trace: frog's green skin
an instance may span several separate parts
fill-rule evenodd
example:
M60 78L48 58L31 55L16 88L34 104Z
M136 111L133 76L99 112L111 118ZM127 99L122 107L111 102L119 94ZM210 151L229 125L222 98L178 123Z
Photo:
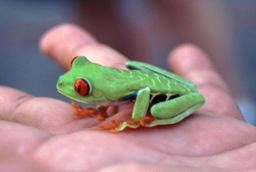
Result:
M191 114L204 103L204 98L197 90L195 85L191 82L180 77L174 74L149 64L133 61L127 61L126 66L129 70L117 69L96 64L91 62L84 56L77 56L72 63L71 69L61 76L59 78L57 84L57 90L62 94L77 101L85 103L96 103L109 101L114 102L134 98L135 102L131 118L136 119L144 117L149 109L155 120L145 126L147 127L153 127L159 125L175 124ZM85 96L81 96L74 91L74 84L76 80L81 78L86 80L89 84L91 89L89 94ZM132 125L126 122L122 122L116 130L120 131L127 127L134 128L138 128L140 124Z

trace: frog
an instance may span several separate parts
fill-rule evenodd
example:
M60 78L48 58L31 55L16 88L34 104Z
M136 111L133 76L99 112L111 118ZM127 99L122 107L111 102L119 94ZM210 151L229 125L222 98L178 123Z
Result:
M106 115L102 115L106 105L111 106L110 105L128 101L133 103L132 111L130 117L126 120L114 120L105 128L118 132L122 131L126 128L131 128L135 129L140 127L149 128L160 126L175 124L180 122L192 114L206 102L202 94L198 91L197 87L193 82L173 73L150 64L137 61L126 61L125 65L126 69L120 69L95 63L91 61L85 56L77 56L72 60L70 69L59 77L56 86L58 92L71 99L76 102L81 103L97 105L98 110L93 110L96 108L89 108L90 113L99 114L98 119L103 120L108 117ZM76 104L74 104L78 112L87 113L88 109L84 110Z

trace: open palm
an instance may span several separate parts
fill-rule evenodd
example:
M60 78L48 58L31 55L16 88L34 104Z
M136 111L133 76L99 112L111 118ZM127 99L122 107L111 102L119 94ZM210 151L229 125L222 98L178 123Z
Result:
M180 123L175 125L143 129L129 130L116 134L106 131L96 130L95 127L100 124L95 118L78 118L72 115L72 109L68 103L50 98L34 97L22 92L6 87L0 87L0 115L1 119L0 132L0 150L5 157L0 169L34 169L39 170L46 169L52 171L166 171L174 170L182 171L195 171L208 169L209 171L234 170L248 170L256 167L256 145L256 129L243 121L242 117L229 92L228 88L225 83L215 70L206 55L197 48L191 45L182 45L172 52L169 57L169 63L175 73L193 81L198 85L199 90L206 99L206 104L194 114ZM72 58L77 55L84 55L94 62L109 66L122 67L126 58L111 48L99 43L88 33L73 25L67 24L56 27L44 35L41 44L42 51L52 58L65 69L68 69ZM118 113L104 122L108 122L114 118L130 113L130 105L125 105L118 108Z

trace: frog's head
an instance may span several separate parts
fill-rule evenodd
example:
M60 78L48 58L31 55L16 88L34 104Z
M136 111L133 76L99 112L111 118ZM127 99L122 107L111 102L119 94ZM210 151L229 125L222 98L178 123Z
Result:
M70 98L79 102L90 102L105 101L104 93L103 93L98 89L93 87L98 74L96 73L100 70L100 66L96 64L90 62L86 57L82 56L76 56L71 63L71 69L59 77L59 78L56 85L58 92Z

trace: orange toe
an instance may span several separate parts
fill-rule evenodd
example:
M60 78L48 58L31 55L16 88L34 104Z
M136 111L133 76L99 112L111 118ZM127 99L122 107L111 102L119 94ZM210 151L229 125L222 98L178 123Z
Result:
M101 125L97 128L99 129L106 130L115 131L115 130L121 123L121 121L117 120L112 120L111 123L103 125Z
M101 120L99 121L105 120L106 116L107 118L106 109L108 108L104 107L98 109L91 107L81 107L78 103L74 102L72 102L71 105L73 108L74 114L79 117L96 117L96 119Z
M154 122L154 117L152 116L146 115L146 116L140 119L139 121L141 126L146 127L146 125L152 122L153 120Z

